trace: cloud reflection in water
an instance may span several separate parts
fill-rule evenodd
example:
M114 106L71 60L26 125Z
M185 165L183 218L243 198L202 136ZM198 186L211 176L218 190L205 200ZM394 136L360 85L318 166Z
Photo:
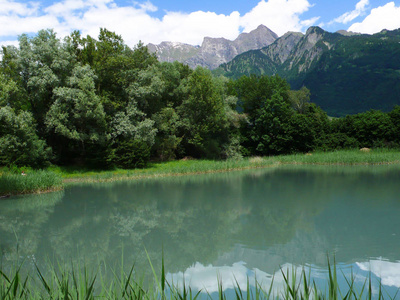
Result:
M288 263L281 266L282 267L271 275L256 268L252 269L248 269L245 262L241 261L228 266L220 266L220 267L209 265L205 266L198 262L188 268L183 272L173 273L167 273L166 280L181 289L183 282L194 291L202 290L203 292L211 294L218 292L218 282L222 283L223 292L227 292L238 287L243 291L247 293L247 279L251 289L255 289L256 283L261 286L264 291L268 291L272 282L273 282L272 294L279 295L284 291L285 281L281 269L285 272L289 271L289 278L294 270L298 282L301 276L303 269L310 283L313 281L319 286L321 291L328 291L328 270L313 265L297 266ZM392 262L381 260L372 260L367 262L363 262L346 265L341 264L337 266L338 282L341 291L348 291L348 285L345 278L350 279L353 273L354 278L355 288L360 291L365 283L368 283L370 271L372 276L372 291L373 295L378 295L379 291L379 281L383 286L383 290L392 297L396 294L397 288L400 288L400 262ZM302 285L300 281L298 284L301 291ZM345 276L341 278L341 273Z

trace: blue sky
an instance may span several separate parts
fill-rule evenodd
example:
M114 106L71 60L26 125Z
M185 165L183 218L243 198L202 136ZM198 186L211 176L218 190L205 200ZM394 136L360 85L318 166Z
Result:
M376 0L238 0L205 0L199 1L177 0L33 0L26 1L17 0L0 0L0 44L18 45L17 37L24 33L33 35L41 29L52 28L56 31L59 37L63 37L75 30L80 30L82 34L97 37L100 26L119 33L130 47L136 45L140 40L146 44L164 41L182 42L195 45L201 44L204 36L221 37L233 40L242 32L248 32L263 24L281 36L288 31L298 31L305 32L309 26L319 26L328 31L332 32L342 29L365 33L374 33L386 29L400 29L400 1Z

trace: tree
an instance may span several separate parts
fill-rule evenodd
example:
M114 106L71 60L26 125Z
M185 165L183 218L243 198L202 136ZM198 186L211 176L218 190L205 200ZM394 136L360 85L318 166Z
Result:
M243 124L241 133L244 138L243 145L247 150L249 155L255 154L264 155L283 153L289 152L292 137L288 134L290 130L290 119L294 112L290 106L288 93L290 89L286 81L277 76L263 76L259 77L255 76L242 76L234 85L234 89L238 98L239 105L247 117L247 122Z
M181 117L185 140L186 154L197 157L203 157L216 158L221 156L221 147L223 143L227 141L229 133L227 131L229 125L227 115L228 106L225 100L226 96L224 88L224 82L218 78L214 78L209 70L199 67L188 77L187 87L188 95L178 110Z
M99 97L95 93L95 86L94 81L96 77L91 69L88 65L82 67L78 65L74 69L71 76L68 80L66 87L59 87L54 90L54 102L50 108L46 116L46 124L48 132L54 135L59 136L73 142L77 149L78 154L82 157L86 157L86 144L104 145L108 141L108 137L106 133L106 124L105 113Z
M35 131L35 124L34 119L31 113L23 111L18 114L10 107L0 107L0 164L10 166L14 165L21 166L42 167L46 165L51 155L51 148L47 147L44 140L39 139Z
M22 89L26 96L31 111L37 123L40 136L44 137L45 133L45 126L44 122L45 116L53 102L53 90L58 87L64 86L76 62L74 54L69 51L68 47L59 40L53 30L40 30L37 35L31 38L26 35L19 36L19 49L12 47L8 47L5 52L5 60L2 64L3 68Z
M289 91L289 100L293 109L297 112L301 114L302 114L306 113L307 109L310 104L310 94L311 96L310 90L304 86L299 90L295 91L293 90Z

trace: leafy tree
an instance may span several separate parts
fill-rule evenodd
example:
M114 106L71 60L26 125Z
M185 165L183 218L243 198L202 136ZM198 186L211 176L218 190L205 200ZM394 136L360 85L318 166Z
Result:
M42 167L46 165L51 155L51 148L47 147L44 140L39 139L35 131L35 124L34 119L31 113L23 111L18 114L10 107L0 107L0 164L9 166L13 165L20 166Z
M23 89L19 86L17 82L5 75L0 72L0 107L4 106L8 106L14 108L18 110L27 110L28 106L26 100L26 95Z
M294 113L290 106L288 93L290 89L286 81L277 76L263 76L259 77L255 76L243 76L233 85L241 108L247 116L247 122L242 125L243 146L247 149L248 154L268 155L289 152L292 138L289 134L291 117Z
M110 123L111 135L111 143L112 149L108 159L112 162L123 167L144 167L150 157L150 150L154 143L157 130L154 126L154 121L146 118L144 113L139 110L135 101L131 100L131 101L125 111L118 112Z
M120 167L127 168L142 168L146 166L150 158L150 147L144 142L133 138L129 138L123 140L118 143L116 148L113 149L112 153L109 158L113 163Z
M326 149L327 140L330 130L330 122L325 112L313 103L308 103L301 114L297 112L292 115L290 121L290 130L287 134L291 136L292 141L290 147L290 152L306 152L318 149Z
M175 159L178 154L179 156L179 147L183 137L179 137L179 128L181 125L179 116L173 107L166 107L152 117L155 122L155 125L158 131L154 150L158 158L162 160L168 160Z
M88 65L83 67L78 65L74 69L66 87L59 87L54 89L54 102L50 108L46 116L46 121L47 129L50 133L64 138L73 142L79 155L83 157L86 155L86 144L104 145L108 139L106 132L106 126L105 113L99 97L95 93L95 86L94 81L96 77L91 69Z
M293 109L297 112L301 114L302 114L306 113L307 109L310 104L310 94L311 96L310 90L304 86L299 90L295 91L293 90L289 91L289 100Z
M187 87L188 95L178 110L181 117L185 140L186 154L197 157L220 157L222 144L228 140L227 130L229 126L227 115L227 109L228 109L224 87L224 82L218 78L214 78L209 70L199 67L188 77Z
M38 124L38 129L41 136L45 135L44 131L45 127L44 122L45 116L53 102L53 92L54 88L64 86L76 62L75 57L69 50L66 44L60 42L53 30L40 30L37 35L31 38L26 35L19 36L19 49L12 47L6 48L6 58L2 65L5 70L13 70L12 72L8 72L13 80L19 84L23 89L27 96L27 100L29 104L29 108Z
M362 147L370 147L389 146L390 142L394 140L394 126L389 114L374 110L373 110L355 115L350 115L335 121L336 128L332 132L338 132L347 136L352 139L357 141L357 146Z

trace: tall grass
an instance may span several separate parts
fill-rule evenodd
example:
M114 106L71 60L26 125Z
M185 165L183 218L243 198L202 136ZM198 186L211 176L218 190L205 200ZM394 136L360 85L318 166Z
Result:
M17 173L3 172L0 177L0 196L8 195L23 194L32 193L36 193L59 190L62 189L63 185L62 179L60 175L53 172L48 171L44 170L32 170L23 175Z
M349 278L345 278L347 287L340 289L338 282L336 263L331 264L328 258L328 276L325 288L318 287L303 268L299 275L295 269L280 269L284 279L283 286L280 290L274 289L274 279L272 279L270 286L265 288L256 278L254 287L250 287L249 278L245 289L236 281L234 288L234 297L228 295L224 289L222 281L217 275L218 287L218 293L211 295L207 290L193 291L184 281L180 286L170 283L166 280L163 261L160 281L150 262L154 277L151 285L139 279L133 266L127 274L123 271L119 274L113 270L113 277L109 280L101 271L95 272L89 272L86 267L80 268L72 267L69 272L64 266L53 267L47 276L43 274L36 264L34 274L22 275L21 269L22 265L8 274L0 269L0 299L123 299L175 299L179 300L188 299L194 300L199 299L235 299L239 300L284 299L292 300L299 299L327 299L331 300L342 299L348 300L353 299L396 299L398 293L393 296L386 294L380 281L378 291L373 291L371 275L363 282L361 288L354 287L357 280L353 273Z
M56 190L62 188L62 182L67 183L72 182L106 182L118 180L174 176L209 173L214 173L258 168L275 167L281 165L365 165L388 164L400 164L400 151L396 150L382 149L374 149L369 152L362 152L358 150L345 150L329 152L319 152L304 154L300 154L260 157L254 157L241 159L217 160L181 160L158 163L151 163L146 169L125 169L103 170L103 171L69 167L58 167L54 166L45 171L29 171L26 176L21 176L21 173L13 174L11 172L3 171L0 178L0 195L31 193L52 190Z
M52 170L62 176L66 182L96 182L153 177L177 176L182 175L224 172L228 171L272 167L283 165L365 165L388 164L400 164L400 151L387 149L374 149L369 152L362 152L358 150L344 150L329 152L319 152L304 154L283 155L263 157L255 157L240 159L233 159L217 161L213 160L181 160L158 163L151 163L146 169L135 169L127 170L119 169L104 171L94 171L83 169L64 168L54 167Z

